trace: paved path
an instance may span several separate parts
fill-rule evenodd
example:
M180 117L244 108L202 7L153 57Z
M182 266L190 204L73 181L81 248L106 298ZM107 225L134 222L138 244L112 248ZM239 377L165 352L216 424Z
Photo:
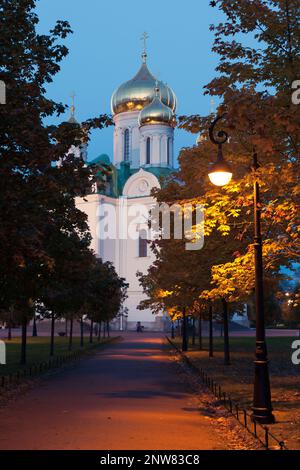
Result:
M135 333L127 335L122 342L114 343L91 358L83 360L74 367L58 373L13 402L0 411L0 449L95 449L103 450L142 449L146 450L165 449L219 449L225 446L207 418L200 413L196 398L178 376L178 369L170 360L168 353L162 350L162 339L160 335L139 335Z

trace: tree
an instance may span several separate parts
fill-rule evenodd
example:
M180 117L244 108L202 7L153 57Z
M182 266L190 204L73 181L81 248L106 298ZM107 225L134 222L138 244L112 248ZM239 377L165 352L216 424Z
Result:
M82 311L84 307L88 294L86 285L89 272L95 260L93 252L89 250L90 239L90 235L86 234L85 238L81 238L75 233L65 233L58 230L53 236L48 239L47 249L55 261L53 268L42 281L40 293L40 300L51 319L51 332L50 355L54 356L54 342L55 320L62 317L71 319L71 331L73 328L73 316L80 317ZM69 336L70 350L72 346L72 330Z
M204 300L198 299L196 300L195 300L193 305L192 312L193 317L197 319L198 321L198 348L201 352L203 348L202 327L202 321L204 318L204 312L206 308L206 303L202 301Z
M253 259L253 179L259 180L262 193L261 203L264 240L264 258L267 274L266 285L273 289L268 298L275 299L276 287L281 278L280 266L290 266L299 259L299 185L300 115L296 105L291 102L291 83L297 78L300 62L299 2L294 0L223 0L210 2L225 14L226 21L210 28L215 34L213 51L219 55L218 76L206 86L206 92L220 99L219 113L227 112L223 125L231 138L226 147L226 158L234 169L234 180L222 189L212 186L207 176L209 165L216 160L216 149L208 139L208 128L214 116L179 116L179 127L194 133L202 133L198 146L180 151L179 170L165 181L162 188L154 192L159 202L201 204L205 207L205 226L206 244L218 234L224 245L230 243L232 249L227 252L219 263L219 249L211 250L210 259L213 274L205 276L209 285L205 281L201 288L198 283L199 273L193 261L179 266L180 278L190 279L190 288L195 287L197 292L214 290L223 301L223 306L234 297L236 301L242 301L248 295L253 295L254 280ZM173 291L174 286L168 274L168 268L173 278L177 273L176 255L181 262L183 254L177 248L172 255L163 245L162 253L158 253L160 262L165 264L165 276L173 285L163 289ZM258 155L261 168L254 173L249 170L254 148ZM215 278L214 286L209 284ZM205 246L200 255L205 254ZM161 285L162 278L156 284Z
M44 118L62 114L66 107L45 97L45 87L60 70L60 63L68 52L67 48L58 42L72 32L69 25L66 21L58 21L48 35L41 35L36 32L37 18L34 0L4 0L0 6L1 49L0 68L0 80L5 81L7 93L7 104L0 107L0 167L2 178L0 193L0 255L1 259L0 276L1 295L0 300L1 310L7 310L14 304L20 315L19 320L22 325L22 345L21 362L26 363L26 338L27 324L33 314L32 304L38 297L38 287L52 269L55 261L47 251L47 241L50 233L57 230L75 232L82 236L87 232L86 216L76 209L74 196L83 196L89 192L94 178L93 169L86 167L82 159L68 152L72 145L77 146L89 139L89 130L95 127L101 128L111 124L111 119L104 115L76 127L65 124L58 126L48 126L44 124ZM59 168L54 163L62 160L62 164Z
M93 316L94 321L99 322L105 322L108 328L108 335L109 333L109 324L119 313L121 307L127 296L127 291L128 285L123 278L120 278L117 274L113 265L109 262L104 263L97 259L97 262L93 276L94 281L93 285L91 301Z
M236 177L232 183L219 191L214 188L208 188L203 198L209 207L207 213L208 223L223 233L229 232L232 225L240 225L242 236L252 235L252 222L249 216L252 203L252 196L251 192L253 176L247 172L254 147L257 151L261 166L257 174L263 192L262 203L263 227L266 240L264 244L270 244L273 252L270 256L281 257L282 261L288 263L299 258L299 157L300 143L299 122L299 111L291 100L291 84L297 78L300 62L299 2L295 0L254 0L250 2L243 0L228 1L218 0L211 5L218 8L224 13L227 21L211 27L215 34L213 51L219 55L220 59L217 69L219 76L211 81L206 87L206 92L221 99L220 111L227 111L227 129L231 137L230 143L227 147L228 160L233 162ZM210 117L193 116L179 119L182 127L193 132L202 132L204 137L195 152L201 159L201 163L194 162L194 177L202 169L204 153L208 153L211 159L211 145L205 138ZM192 169L187 173L188 158L184 154L181 162L182 172L188 176L192 175ZM253 43L249 45L249 36L254 37Z
M291 291L287 291L281 294L281 302L282 316L283 320L289 324L294 326L300 328L300 285L299 280Z
M201 302L201 295L203 291L210 289L211 275L211 271L213 264L217 259L221 262L233 253L234 244L228 242L225 247L223 241L215 234L206 240L203 249L198 251L189 251L185 249L186 240L174 240L171 236L171 240L158 239L153 242L152 247L156 257L156 260L145 275L138 273L139 280L147 297L144 301L142 301L139 308L151 308L154 313L175 309L176 312L181 312L183 325L183 349L186 349L188 345L187 336L187 318L194 315L196 304L198 300L203 310L203 302ZM166 198L166 188L162 191Z

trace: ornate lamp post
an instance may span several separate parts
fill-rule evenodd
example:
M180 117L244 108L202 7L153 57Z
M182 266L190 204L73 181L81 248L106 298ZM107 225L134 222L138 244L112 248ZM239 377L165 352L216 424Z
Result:
M121 332L125 330L123 329L126 329L125 323L128 317L128 309L122 306L121 309L120 313L119 313L118 317L120 320L120 330Z
M256 335L255 368L254 387L253 410L252 419L258 422L266 424L274 423L275 419L272 410L271 395L268 366L267 349L265 337L264 298L263 273L262 239L261 230L261 219L260 190L258 181L255 178L254 185L254 241L255 263L255 294L256 316ZM223 186L229 183L232 177L232 171L230 166L224 159L222 149L223 144L227 142L228 138L228 134L223 131L219 131L215 137L214 129L217 123L224 118L224 114L215 119L211 125L209 135L212 142L218 146L218 153L217 162L213 164L210 170L209 177L212 183L218 186ZM259 167L257 154L254 150L252 168L255 176L256 171Z

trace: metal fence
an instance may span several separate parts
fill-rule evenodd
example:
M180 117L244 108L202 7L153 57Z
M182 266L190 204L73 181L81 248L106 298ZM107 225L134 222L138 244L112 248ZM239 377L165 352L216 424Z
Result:
M215 396L219 401L222 404L252 436L257 439L266 450L288 450L283 440L280 440L270 432L269 428L253 420L251 416L246 409L245 409L237 402L233 400L229 394L223 391L221 385L212 379L203 369L196 366L177 346L169 337L166 337L168 341L181 357L188 366L200 377L201 381Z

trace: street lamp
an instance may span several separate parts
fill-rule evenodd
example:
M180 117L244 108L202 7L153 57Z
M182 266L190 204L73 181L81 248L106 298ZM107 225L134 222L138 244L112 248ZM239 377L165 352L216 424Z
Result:
M256 177L254 183L254 242L255 264L255 294L256 316L256 344L255 359L254 363L255 367L254 388L253 408L252 420L265 424L275 423L275 419L272 410L271 396L266 342L265 337L264 300L263 271L262 241L261 226L260 189ZM209 135L212 142L218 146L218 154L217 161L210 169L209 177L212 183L220 186L224 186L230 182L232 175L230 167L224 159L222 151L222 145L228 141L228 134L223 131L219 131L216 138L214 134L215 127L218 122L226 116L223 114L215 119L210 126ZM252 168L254 175L259 166L257 154L254 150Z
M118 316L120 320L120 330L121 332L124 331L124 320L125 318L125 322L128 317L128 309L122 306L121 309L121 310Z
M228 141L228 134L223 131L219 131L216 138L214 135L214 130L216 123L223 117L218 117L212 124L209 130L209 135L210 139L214 144L218 146L217 161L213 164L211 166L209 174L209 178L212 183L217 186L222 186L226 185L231 181L232 177L232 170L229 164L225 160L223 156L222 145Z

